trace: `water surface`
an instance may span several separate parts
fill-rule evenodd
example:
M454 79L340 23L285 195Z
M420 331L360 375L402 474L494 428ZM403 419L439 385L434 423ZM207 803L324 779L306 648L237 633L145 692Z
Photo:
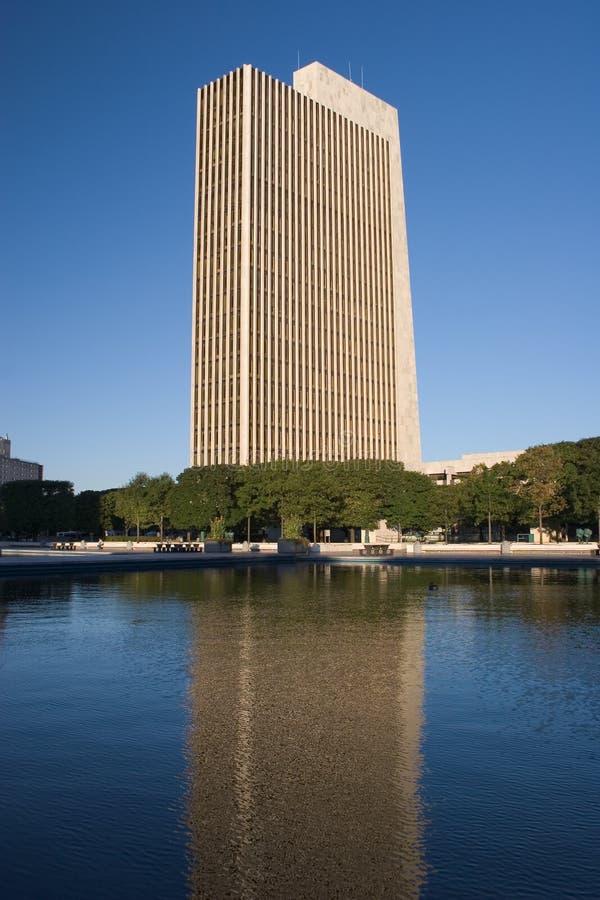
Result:
M114 898L157 897L597 897L600 880L599 677L600 583L596 571L429 569L390 566L302 564L269 568L110 575L86 578L0 582L0 867L7 897Z

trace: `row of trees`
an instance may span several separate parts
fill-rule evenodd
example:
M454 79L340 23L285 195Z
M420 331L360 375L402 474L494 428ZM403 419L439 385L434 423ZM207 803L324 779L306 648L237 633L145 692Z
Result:
M13 482L0 487L0 531L21 535L33 535L71 529L95 535L112 530L140 534L144 529L198 531L227 529L249 539L268 525L281 524L284 536L297 537L302 531L316 541L322 527L367 528L384 519L400 538L403 532L443 529L447 536L464 526L477 528L484 541L535 525L541 530L548 527L560 534L585 525L596 531L600 509L600 437L581 441L530 448L513 463L477 467L463 482L449 486L437 486L425 475L405 470L401 464L366 460L341 463L303 462L279 462L255 466L217 466L188 468L174 480L167 473L153 478L141 472L122 488L103 492L85 491L75 496L70 482Z
M482 538L492 539L494 524L504 538L508 528L537 526L541 542L543 530L548 530L558 538L563 538L581 526L589 526L589 531L600 533L600 438L589 438L581 441L539 446L528 449L513 463L500 463L490 467L478 466L459 484L452 487L447 499L456 518L478 527Z
M80 502L74 495L72 483L65 481L34 480L9 482L0 486L0 532L13 534L20 536L32 537L41 533L54 534L58 530L70 528L74 517L76 507Z
M216 531L222 525L251 540L252 532L274 524L281 524L282 533L289 538L299 536L304 528L315 541L320 529L326 526L353 529L372 526L381 518L404 523L404 527L428 530L435 521L436 487L429 478L419 473L405 471L401 464L356 461L351 463L274 463L247 467L231 466L198 467L186 469L174 482L166 474L153 479L143 473L136 475L124 488L109 495L105 501L105 508L111 504L116 527L135 528L137 532L151 525L158 525L161 534L166 521L171 528L187 531Z

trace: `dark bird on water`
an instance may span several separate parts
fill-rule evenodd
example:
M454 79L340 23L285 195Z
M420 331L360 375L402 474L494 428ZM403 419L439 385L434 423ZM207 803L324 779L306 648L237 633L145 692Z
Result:
M437 584L433 583L435 582L430 582L428 589L430 591L436 591L439 589Z

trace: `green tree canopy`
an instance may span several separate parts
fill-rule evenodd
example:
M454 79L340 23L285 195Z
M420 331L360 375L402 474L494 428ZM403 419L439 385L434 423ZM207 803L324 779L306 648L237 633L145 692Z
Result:
M405 470L399 468L395 471L390 468L386 474L385 491L385 497L383 505L383 517L387 520L388 527L397 528L400 538L403 530L418 531L426 532L436 524L435 486L429 477L418 472Z
M576 442L564 442L553 445L563 461L563 497L565 501L563 521L578 525L597 525L600 514L600 438L587 438Z
M124 520L117 514L116 508L119 489L113 489L102 493L100 500L100 520L102 529L106 532L113 530L120 530L125 528Z
M513 464L502 462L489 467L483 464L476 466L458 486L459 513L465 518L480 527L486 524L488 541L492 540L492 525L495 521L501 525L503 535L507 524L515 520L522 510L515 487L518 482Z
M267 520L272 521L279 517L279 505L282 495L280 488L282 483L280 463L269 465L255 465L239 468L238 473L238 481L236 491L236 504L241 514L247 521L247 537L250 541L250 527L252 519L263 521Z
M156 524L159 528L161 540L163 536L165 518L166 519L170 516L171 505L175 484L173 478L167 473L162 473L161 475L153 477L148 480L146 491L149 510L149 515L152 520L152 524Z
M339 462L281 461L245 467L215 466L188 468L173 482L167 473L153 478L140 472L122 489L103 492L84 491L73 501L72 488L42 491L39 481L0 490L0 513L2 527L25 535L58 528L66 530L75 526L83 531L95 531L95 520L108 530L126 526L162 525L167 518L177 528L208 528L209 522L221 516L229 530L243 519L256 519L265 524L293 517L312 529L315 538L318 526L371 527L384 518L390 526L425 531L437 525L450 529L459 515L483 528L496 524L530 523L535 517L541 529L544 520L560 515L560 523L597 527L600 502L600 437L530 448L516 462L476 468L461 484L437 486L421 473L406 471L400 463L359 460Z
M368 460L356 460L340 463L332 472L338 496L340 500L337 524L344 527L359 528L372 528L384 517L385 474L389 468L389 464Z
M87 490L81 492L74 497L74 511L75 529L86 534L96 535L100 533L102 529L101 498L104 492L92 490Z
M201 528L208 529L210 521L222 516L226 526L231 527L240 520L241 514L237 504L237 492L241 479L238 468L233 466L216 466L192 467L185 470L178 477L170 497L170 520L175 527L188 530Z
M141 528L152 524L152 510L149 489L150 478L146 473L141 472L136 475L122 488L116 492L115 503L115 513L125 521L126 530L135 526L138 541Z
M331 524L339 513L341 504L334 474L335 464L312 461L300 464L290 470L286 482L282 508L284 522L290 517L296 517L303 523L311 526L314 542L318 537L317 530L319 526Z
M559 512L565 507L566 502L562 493L562 484L565 474L563 462L557 450L551 445L541 445L529 449L519 457L514 464L518 479L515 488L516 494L522 498L531 517L537 516L540 542L542 542L543 524L544 518Z
M44 480L25 480L6 483L0 487L0 506L3 530L14 533L18 536L35 537L41 534L54 534L58 531L73 529L75 510L74 504L73 483L66 481Z
M451 532L458 520L460 503L459 490L460 484L433 484L434 490L431 500L433 509L432 516L435 526L444 528L445 538L447 542Z

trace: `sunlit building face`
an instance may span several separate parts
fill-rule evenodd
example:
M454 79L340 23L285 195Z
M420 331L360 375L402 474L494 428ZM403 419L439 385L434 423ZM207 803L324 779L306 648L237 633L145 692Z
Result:
M412 317L397 112L394 108L316 62L295 72L293 88L246 65L198 91L192 363L191 464L198 465L234 463L249 464L279 459L396 459L415 469L421 462Z

